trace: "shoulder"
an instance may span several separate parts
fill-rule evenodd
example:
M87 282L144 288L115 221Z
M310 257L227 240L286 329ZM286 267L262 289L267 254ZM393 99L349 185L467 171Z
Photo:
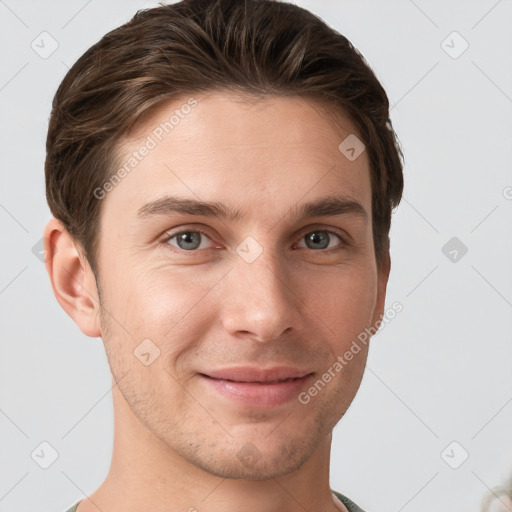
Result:
M333 494L346 506L349 511L350 512L366 512L362 509L351 500L347 497L336 491L332 490Z

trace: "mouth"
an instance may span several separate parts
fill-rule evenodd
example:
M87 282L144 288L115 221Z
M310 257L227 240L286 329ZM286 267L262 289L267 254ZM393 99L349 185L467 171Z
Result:
M243 366L235 367L208 371L202 374L208 377L216 379L236 382L255 383L265 384L270 383L283 382L289 380L302 378L312 372L293 367L283 366L275 367L267 369L263 368Z
M241 367L198 374L208 390L208 391L221 400L226 400L239 406L255 408L273 408L288 403L299 394L313 376L314 372L307 372L291 368L277 368L266 370L245 367Z
M212 378L216 380L220 380L228 382L241 383L252 384L269 385L292 381L299 380L303 377L295 378L288 378L269 381L249 381L239 380L227 379L215 378L205 374L200 374L205 377L210 378Z

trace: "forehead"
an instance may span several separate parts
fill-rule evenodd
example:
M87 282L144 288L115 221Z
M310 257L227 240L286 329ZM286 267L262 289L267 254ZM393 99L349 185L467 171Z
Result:
M350 118L339 111L334 115L321 103L299 97L266 96L248 101L228 93L211 93L206 95L186 96L159 104L144 115L134 129L123 138L118 148L118 169L124 168L123 177L106 198L105 209L135 213L142 204L166 194L170 194L205 200L213 200L232 205L258 208L260 216L278 212L282 208L303 198L305 202L320 196L339 192L366 204L370 213L371 195L368 158L365 152L352 161L338 148L349 137L360 137Z

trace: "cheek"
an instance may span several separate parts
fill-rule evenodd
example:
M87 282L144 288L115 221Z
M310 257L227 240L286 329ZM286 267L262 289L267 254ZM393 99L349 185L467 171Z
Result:
M153 268L148 270L140 270L123 275L119 273L110 276L110 303L117 314L116 318L126 329L116 326L116 330L120 338L118 342L127 337L131 339L130 346L132 350L145 339L150 339L157 345L163 360L178 354L185 348L189 348L200 339L214 313L215 303L210 300L209 294L218 279L215 274L203 280L192 279L190 273L174 268Z
M139 332L148 329L153 333L165 322L170 329L171 319L183 316L188 304L193 301L194 286L188 285L176 270L151 269L139 268L135 265L128 264L110 274L110 302L115 304L115 308L119 311L119 315L130 325L132 329Z
M341 270L335 274L331 272L322 277L310 280L308 297L310 297L308 301L311 310L316 316L321 321L330 329L331 335L336 335L336 342L342 345L356 338L358 334L371 324L376 301L376 293L377 287L375 271L370 265L366 267L353 267Z

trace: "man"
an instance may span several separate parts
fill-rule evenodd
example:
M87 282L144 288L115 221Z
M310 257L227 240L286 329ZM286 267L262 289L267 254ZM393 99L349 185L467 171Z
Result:
M165 511L232 512L361 511L357 504L328 486L332 430L350 406L360 384L369 348L361 334L377 328L383 315L390 266L388 237L392 210L400 201L403 185L401 153L389 119L388 98L373 73L350 43L312 14L291 4L261 0L187 1L138 12L131 21L106 35L76 62L56 92L49 127L46 165L47 198L54 217L45 228L46 265L57 300L85 335L102 338L112 374L115 429L111 468L101 487L69 510L115 512Z

